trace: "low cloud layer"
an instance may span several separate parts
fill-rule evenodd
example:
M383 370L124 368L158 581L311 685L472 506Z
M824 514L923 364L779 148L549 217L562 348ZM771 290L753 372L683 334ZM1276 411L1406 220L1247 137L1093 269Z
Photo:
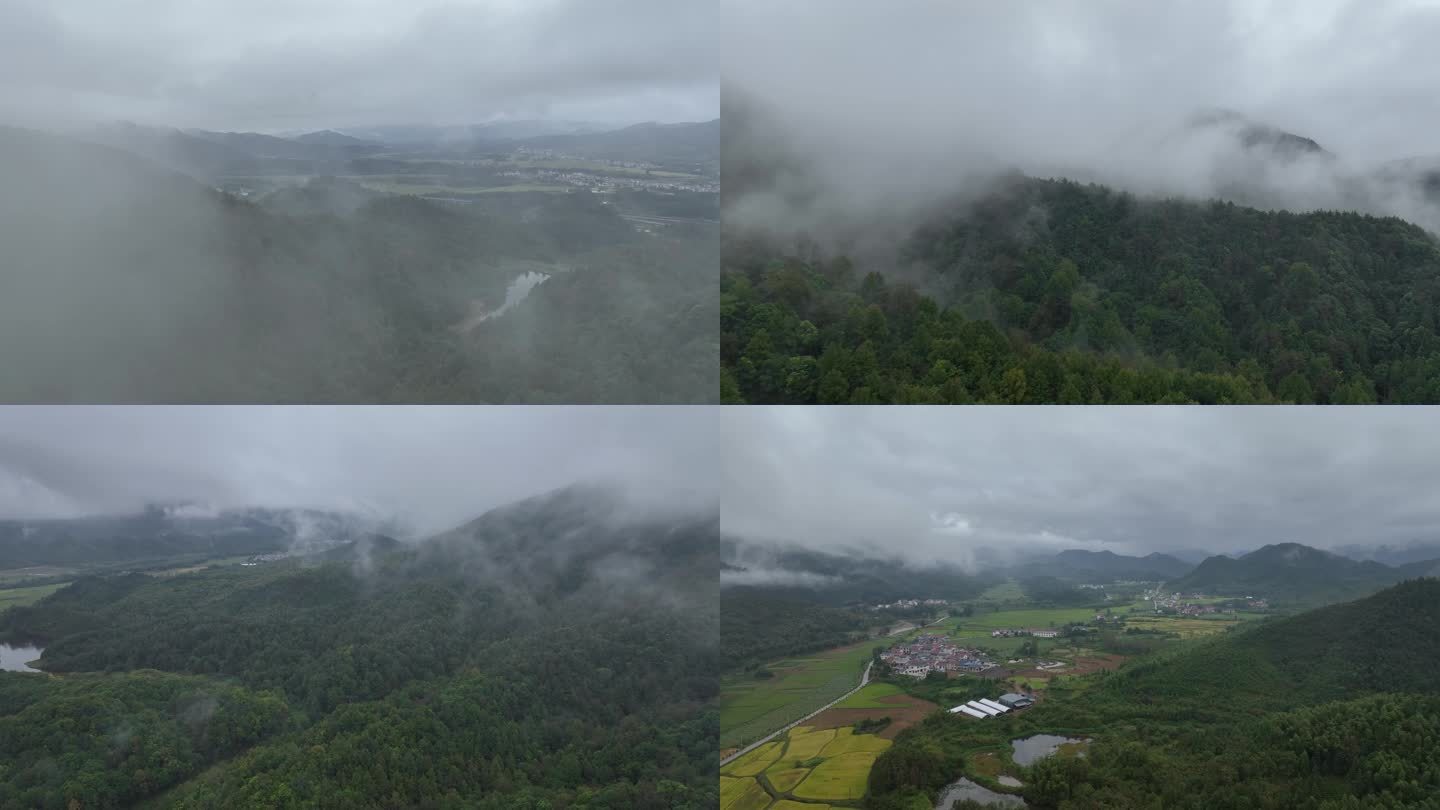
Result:
M1434 415L1423 409L1329 408L833 408L747 407L722 410L722 530L740 540L832 551L861 549L873 554L973 566L982 549L1009 554L1079 548L1134 554L1192 549L1226 553L1285 541L1320 547L1404 545L1440 538L1440 435L1431 429Z
M982 175L1005 167L1116 184L1142 193L1234 196L1233 180L1250 184L1252 203L1295 208L1342 207L1383 211L1437 224L1416 189L1383 183L1371 174L1385 162L1439 153L1430 134L1440 122L1440 103L1431 89L1440 81L1440 63L1431 45L1440 35L1440 5L1430 0L1220 0L964 3L923 0L881 4L864 0L798 0L781 4L749 0L724 0L726 114L746 117L760 134L743 145L739 136L727 158L763 161L782 151L787 162L805 164L804 183L823 198L787 209L776 200L806 197L795 178L781 179L777 195L731 208L735 221L777 224L921 204L962 192ZM1293 156L1258 168L1226 126L1194 126L1196 115L1217 109L1237 111L1245 120L1314 139L1329 154Z
M699 408L623 407L218 407L145 407L0 407L0 518L35 518L130 513L154 503L186 503L195 515L236 507L302 507L353 512L397 523L418 536L450 528L505 503L585 480L619 484L642 506L714 504L716 453L713 410Z
M566 119L621 123L712 119L718 108L718 56L712 4L637 0L598 3L579 0L472 0L401 2L393 0L76 0L59 4L37 0L0 0L0 104L9 123L39 126L122 119L148 124L246 130L284 130L394 123L474 123L498 117Z

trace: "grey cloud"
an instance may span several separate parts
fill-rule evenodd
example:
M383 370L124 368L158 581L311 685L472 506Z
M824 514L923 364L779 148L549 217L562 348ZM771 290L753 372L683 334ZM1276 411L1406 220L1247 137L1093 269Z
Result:
M1263 204L1297 208L1360 207L1408 216L1433 227L1440 223L1411 190L1373 185L1367 173L1386 161L1439 152L1430 134L1440 122L1440 105L1431 89L1440 83L1440 63L1431 45L1440 35L1440 5L1414 0L1220 0L964 3L916 0L880 4L866 0L802 0L779 4L753 0L724 0L726 102L749 98L772 118L764 143L781 142L812 161L830 211L789 211L762 197L731 209L736 221L772 222L778 217L813 214L818 222L854 213L922 205L977 184L980 176L1011 165L1032 174L1104 181L1144 193L1210 196L1225 193L1227 181L1250 176L1255 166L1236 162L1233 140L1213 131L1176 138L1194 112L1214 108L1236 109L1250 119L1313 138L1340 158L1335 163L1306 159L1267 171L1264 181L1278 197Z
M85 0L56 4L32 0L0 0L0 101L11 123L38 126L123 118L149 124L225 129L286 129L394 123L472 123L498 117L549 117L610 122L709 120L718 112L718 58L713 3L636 0L596 3L585 0L473 0L402 2L395 0L299 0L288 2Z
M1403 545L1440 538L1440 441L1429 409L1321 408L783 408L751 407L722 411L722 526L727 535L754 542L788 544L833 551L854 548L921 561L942 560L970 566L980 548L1009 552L1086 548L1132 554L1198 548L1220 553L1278 542L1299 542L1324 548L1346 545Z
M0 407L0 519L131 513L148 504L186 502L201 511L251 506L342 510L397 523L420 535L456 526L495 506L577 482L598 481L620 485L638 508L714 506L716 497L714 414L706 408L618 407L219 407Z

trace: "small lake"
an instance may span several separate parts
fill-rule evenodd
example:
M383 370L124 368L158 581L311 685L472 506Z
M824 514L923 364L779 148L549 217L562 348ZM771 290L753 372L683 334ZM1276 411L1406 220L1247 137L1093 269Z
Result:
M1051 755L1063 744L1069 743L1090 742L1085 738L1070 738L1061 736L1040 734L1021 739L1011 740L1013 751L1012 757L1017 765L1028 766L1040 759Z
M28 666L28 662L39 659L43 649L32 646L13 646L6 644L0 644L0 670L27 672L40 672Z
M1002 807L1028 807L1020 796L999 793L988 789L966 778L962 778L946 787L934 809L937 810L948 810L957 802L965 800Z
M1008 787L1013 787L1017 788L1022 787L1022 782L1018 779L1014 777L1006 775L1000 775L995 778L999 783Z

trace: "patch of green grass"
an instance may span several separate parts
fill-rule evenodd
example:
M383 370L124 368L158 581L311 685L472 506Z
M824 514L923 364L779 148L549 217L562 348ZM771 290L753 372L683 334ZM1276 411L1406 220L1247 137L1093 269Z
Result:
M69 582L36 586L9 588L0 591L0 612L12 606L20 606L32 604L62 588L67 586Z
M983 603L1010 603L1023 602L1026 598L1023 591L1017 582L1013 580L1007 580L1006 582L990 587L979 595L976 601Z
M858 692L837 704L835 708L852 709L877 709L894 708L893 704L882 703L878 699L890 696L904 694L904 690L893 684L882 682L870 683Z
M986 778L993 779L1001 774L1004 763L995 752L984 752L973 755L970 763L972 774Z
M800 718L853 689L878 642L867 642L814 654L806 657L781 660L764 665L776 677L756 680L748 673L739 673L722 679L720 703L721 725L721 748L742 745Z
M1068 623L1089 621L1095 616L1095 609L1090 607L1073 608L1025 608L994 611L977 610L974 615L967 617L952 617L947 620L945 627L959 630L961 635L988 638L991 631L997 629L1016 629L1031 628L1042 629L1059 628Z

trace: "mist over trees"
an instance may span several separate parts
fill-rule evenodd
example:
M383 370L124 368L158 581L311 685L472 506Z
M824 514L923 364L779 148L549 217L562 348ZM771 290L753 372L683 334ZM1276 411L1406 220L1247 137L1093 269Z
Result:
M85 577L36 604L0 613L0 637L45 644L40 666L58 678L0 672L0 723L46 722L52 728L4 737L13 755L0 777L15 802L28 806L113 806L160 794L165 806L487 807L703 808L715 805L718 675L717 516L689 508L658 512L621 500L614 489L574 487L493 510L471 523L423 542L339 546L321 555L165 577L141 575ZM94 705L102 708L93 723L56 738L52 721ZM135 754L109 739L119 726L140 735ZM202 717L186 708L197 700L217 709ZM57 769L47 757L74 754Z
M1103 187L1016 178L975 204L935 212L907 238L897 260L921 281L918 287L875 272L863 273L841 252L795 253L764 237L727 239L722 308L722 384L727 401L789 402L1109 403L1113 402L1310 403L1436 402L1440 347L1433 315L1440 292L1440 249L1426 232L1400 221L1355 214L1266 212L1225 203L1148 202Z
M0 195L0 241L6 290L0 316L0 396L10 402L708 402L714 400L715 328L716 227L699 222L645 234L591 193L499 193L484 204L458 205L406 196L367 193L343 182L323 182L258 203L214 189L121 150L5 127L0 130L0 171L9 179ZM540 268L551 277L512 312L475 322L474 312L497 309L517 275Z

